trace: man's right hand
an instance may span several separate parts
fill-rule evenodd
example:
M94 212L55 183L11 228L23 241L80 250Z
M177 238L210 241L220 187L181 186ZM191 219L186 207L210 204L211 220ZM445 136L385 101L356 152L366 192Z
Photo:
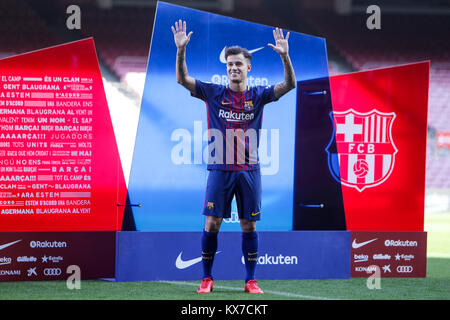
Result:
M176 72L176 76L177 82L193 93L195 93L196 80L188 75L188 72L185 58L186 46L189 41L193 31L186 35L186 22L180 19L178 22L175 22L175 28L173 25L171 28L174 35L174 40L177 47Z
M186 22L180 19L178 22L175 22L175 28L173 25L171 28L174 35L174 40L177 47L178 48L185 48L187 44L190 40L192 34L193 34L192 30L190 33L186 35Z

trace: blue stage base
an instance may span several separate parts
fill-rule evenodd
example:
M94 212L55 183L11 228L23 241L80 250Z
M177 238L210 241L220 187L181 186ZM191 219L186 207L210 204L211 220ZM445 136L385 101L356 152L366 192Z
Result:
M256 279L350 279L350 231L287 231L281 232L259 231L259 253L256 275ZM201 248L200 244L202 232L126 232L117 232L116 270L115 281L121 282L126 281L190 280L198 280L202 278ZM241 232L228 232L219 232L218 241L218 248L214 262L213 277L217 280L243 280L245 276L245 270L241 248Z

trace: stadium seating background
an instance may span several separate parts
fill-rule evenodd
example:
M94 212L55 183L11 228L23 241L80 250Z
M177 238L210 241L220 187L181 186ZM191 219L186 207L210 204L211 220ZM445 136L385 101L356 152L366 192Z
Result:
M217 1L168 1L199 9L273 26L277 26L326 38L328 50L330 75L390 66L426 60L431 60L428 121L427 170L426 178L427 196L426 208L430 211L448 211L450 194L450 149L436 147L436 132L450 132L450 43L448 39L450 5L444 1L430 1L426 7L419 1L408 0L398 1L397 7L386 1L381 1L381 30L369 30L366 26L367 14L364 9L371 3L363 0L315 2L311 0L290 1L254 0ZM144 0L129 2L116 0L92 1L51 0L44 3L38 0L1 0L0 5L0 58L22 53L92 36L95 41L114 127L125 173L127 180L131 165L131 160L152 30L156 1ZM77 4L81 10L81 30L69 30L66 26L67 6ZM345 9L349 14L336 14ZM335 10L339 2L345 5Z

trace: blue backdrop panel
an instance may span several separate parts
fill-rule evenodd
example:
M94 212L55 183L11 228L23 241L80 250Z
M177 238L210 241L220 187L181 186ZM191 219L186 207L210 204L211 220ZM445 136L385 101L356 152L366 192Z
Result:
M249 85L266 85L284 81L282 62L278 54L266 44L274 42L272 31L273 27L257 24L165 3L158 2L149 57L132 166L129 182L129 203L142 205L131 209L137 231L201 231L204 220L201 216L207 179L207 174L204 150L208 143L204 138L207 128L205 103L190 96L189 92L176 82L175 72L176 48L170 27L179 19L187 20L187 29L194 32L187 47L186 57L189 74L200 80L223 84L227 83L226 68L220 57L225 46L240 45L253 51L252 69L249 74ZM291 230L293 214L293 187L295 142L296 90L292 90L278 101L267 105L264 112L263 132L259 149L262 175L262 219L258 224L258 230ZM290 54L298 81L328 76L328 71L325 39L292 32L289 39ZM240 230L239 222L223 224L223 230Z
M287 232L261 231L259 235L260 242L258 263L256 271L256 279L345 279L350 278L350 232L344 231L291 231ZM117 232L116 281L194 280L200 280L202 276L202 266L200 254L200 244L201 232ZM241 232L220 232L218 240L218 249L214 262L213 275L216 280L243 280L245 276L245 270L241 248Z

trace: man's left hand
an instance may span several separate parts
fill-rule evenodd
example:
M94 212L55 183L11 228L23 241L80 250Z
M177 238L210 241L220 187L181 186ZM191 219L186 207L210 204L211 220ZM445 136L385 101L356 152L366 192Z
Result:
M290 33L288 31L285 38L284 37L282 29L281 29L277 27L273 32L275 43L275 45L269 43L268 45L278 53L278 54L283 55L287 55L289 50L288 41Z

